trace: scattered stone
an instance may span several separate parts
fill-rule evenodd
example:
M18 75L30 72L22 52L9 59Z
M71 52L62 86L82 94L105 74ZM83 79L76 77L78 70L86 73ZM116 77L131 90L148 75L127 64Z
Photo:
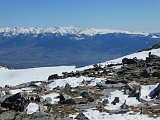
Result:
M88 92L85 91L81 93L81 96L84 98L90 98L91 97Z
M75 119L80 120L88 120L90 119L86 117L83 113L79 113L75 118Z
M63 104L71 105L76 104L74 100L72 98L70 99L65 99L63 95L61 93L60 96L56 97L61 99L59 101L58 103Z
M103 107L104 106L108 104L109 102L109 100L108 99L104 99L102 102Z
M150 71L149 71L145 69L141 74L141 76L145 78L149 78L151 75L150 76Z
M43 91L42 87L37 86L32 92L38 93L36 94L42 93L42 89Z
M125 99L124 103L119 107L122 109L126 109L127 108L126 101Z
M2 91L2 87L0 87L0 98L5 95L3 93Z
M46 104L51 104L52 100L52 98L51 97L47 97L47 99L46 97L44 101L45 103Z
M6 85L4 89L5 93L5 95L11 95L11 93L8 85Z
M127 84L129 88L131 91L135 91L139 90L141 86L140 85L140 84L135 81L133 81Z
M116 105L116 103L119 103L119 97L115 97L114 101L111 102L111 104Z
M85 91L81 93L81 95L82 97L87 99L89 102L93 102L94 100L90 94L87 92Z
M70 95L71 91L71 86L67 83L64 88L64 93Z
M39 106L38 111L40 112L44 112L48 109L46 108L41 104L39 104L38 108Z
M140 100L141 92L141 87L139 90L135 95L136 99L140 102L141 98Z

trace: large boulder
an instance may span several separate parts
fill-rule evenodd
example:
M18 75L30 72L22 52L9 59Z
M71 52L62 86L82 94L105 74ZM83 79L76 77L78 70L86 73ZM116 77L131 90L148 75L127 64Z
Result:
M57 74L53 74L55 75L50 75L48 78L48 80L55 79L59 79L61 77Z
M13 95L12 95L6 98L1 104L2 107L12 110L19 111L21 112L25 110L29 103L29 101L27 98L26 100L22 93L18 93Z
M151 98L152 99L159 95L160 93L160 82L159 85L149 93L149 95Z
M122 63L125 64L136 64L138 61L136 59L132 59L124 58L123 60L122 58Z

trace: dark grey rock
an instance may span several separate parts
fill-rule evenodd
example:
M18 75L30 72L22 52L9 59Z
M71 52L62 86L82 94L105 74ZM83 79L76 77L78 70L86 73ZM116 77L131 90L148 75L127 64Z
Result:
M29 104L29 100L24 98L21 93L17 93L17 94L12 95L6 98L1 104L2 107L12 110L19 111L24 111L28 105Z
M122 63L125 64L136 64L137 62L137 60L136 59L132 59L124 58L123 60L122 58Z
M61 93L60 96L56 97L60 99L59 102L59 104L64 104L71 105L76 104L74 100L72 98L68 99L65 99L63 95Z
M71 86L67 83L64 88L64 93L69 95L71 92Z
M159 85L149 93L149 95L151 98L152 99L159 95L160 93L160 82Z
M85 91L81 93L81 95L83 98L87 98L91 97L89 93Z
M126 109L127 108L126 101L125 99L124 103L119 107L122 109Z
M119 103L119 97L115 97L115 98L111 103L111 104L116 105L116 103Z
M49 75L48 80L56 79L59 79L61 77L57 74L55 74L50 76Z
M90 119L86 117L83 113L79 113L75 118L75 119L80 120L88 120Z

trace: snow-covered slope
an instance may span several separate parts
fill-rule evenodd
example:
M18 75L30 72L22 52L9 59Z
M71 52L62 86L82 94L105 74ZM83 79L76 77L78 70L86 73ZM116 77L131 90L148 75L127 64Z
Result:
M143 33L133 32L121 30L104 29L87 28L85 29L77 28L72 26L70 27L58 27L42 28L32 28L34 27L28 28L10 28L6 27L4 28L0 27L0 33L6 33L3 35L7 36L14 35L23 34L27 34L32 33L32 34L49 33L58 33L62 35L67 34L74 34L79 35L83 34L86 35L93 36L97 34L101 34L116 33L117 33L134 34L147 36L150 34L148 33Z
M70 72L75 69L75 66L62 66L58 67L46 67L38 68L22 69L18 69L16 70L12 69L12 70L4 68L0 68L0 86L10 85L11 86L17 85L23 83L34 81L42 81L47 80L48 76L52 75L53 74L57 74L61 75L63 71L64 72Z

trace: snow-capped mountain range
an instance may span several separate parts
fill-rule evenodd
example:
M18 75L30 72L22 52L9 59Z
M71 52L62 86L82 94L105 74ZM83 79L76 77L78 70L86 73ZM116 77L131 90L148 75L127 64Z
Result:
M116 33L122 33L127 34L142 35L146 36L150 35L149 33L139 32L133 32L121 30L104 29L87 28L85 29L77 28L72 26L70 27L58 27L42 28L36 28L32 27L28 28L16 28L0 27L0 33L6 33L3 35L10 35L27 34L31 33L34 34L38 34L43 33L41 34L50 33L57 33L62 35L69 34L84 35L93 36L97 34L101 34Z
M98 29L92 28L84 29L73 27L61 27L39 28L6 28L8 27L2 28L1 26L0 31L0 65L3 64L15 68L24 68L37 67L48 66L48 67L52 66L69 65L84 66L117 58L117 57L121 57L125 55L133 53L141 49L151 46L160 42L160 34L156 33L144 33L132 32L121 30L102 29Z

